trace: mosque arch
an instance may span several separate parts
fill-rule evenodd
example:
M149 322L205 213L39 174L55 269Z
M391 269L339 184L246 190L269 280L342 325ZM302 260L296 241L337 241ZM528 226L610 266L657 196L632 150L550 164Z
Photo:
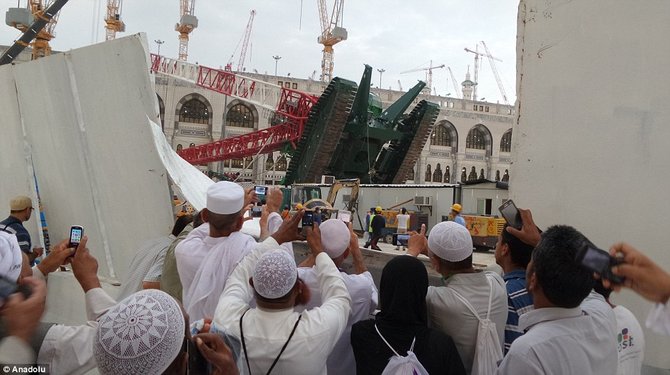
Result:
M511 152L512 129L510 128L505 132L501 138L500 145L500 152L507 152L507 153Z
M255 107L238 100L235 100L229 104L225 114L225 125L233 127L253 129L258 129L258 112Z
M457 131L455 127L450 121L444 120L439 123L435 126L431 135L431 145L452 147L452 150L457 150L458 146L458 135Z
M466 149L473 149L484 150L486 151L486 155L490 156L492 153L492 138L491 133L487 127L482 124L478 124L473 127L469 130L466 140Z

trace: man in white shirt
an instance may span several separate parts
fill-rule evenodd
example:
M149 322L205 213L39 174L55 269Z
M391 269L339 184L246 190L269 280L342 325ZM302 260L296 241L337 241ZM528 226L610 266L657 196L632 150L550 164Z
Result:
M472 240L467 228L453 221L440 222L433 227L427 240L423 234L426 230L423 226L420 234L413 233L408 244L408 254L415 256L421 253L427 253L436 271L443 276L444 286L436 287L430 286L426 297L430 326L438 329L453 338L467 373L472 371L479 320L461 300L459 295L466 299L478 313L480 319L486 319L489 303L489 295L492 294L489 320L495 323L501 348L504 341L504 332L508 308L506 291L504 282L500 275L494 272L475 269L472 264Z
M339 219L328 219L319 228L323 250L333 261L338 269L350 253L352 256L355 275L340 272L351 298L352 307L347 326L328 359L327 364L328 375L347 375L356 373L356 365L350 339L352 324L369 318L376 308L378 303L378 292L372 277L365 264L359 247L358 238L350 227ZM299 311L321 306L322 302L321 293L318 276L314 265L314 258L310 257L298 267L298 276L310 290L311 298L307 304L295 309Z
M220 295L229 276L235 267L251 250L257 242L250 236L239 231L244 223L243 211L245 207L246 195L244 189L239 185L231 182L223 181L211 185L207 191L207 208L203 209L201 214L203 219L206 223L195 229L176 247L175 252L178 272L183 288L183 301L185 310L193 321L213 316Z
M308 299L308 289L298 277L295 262L278 244L300 238L298 224L304 211L300 212L284 223L277 232L256 247L239 265L232 274L220 299L213 321L213 325L240 339L245 353L242 362L248 366L249 374L269 373L303 375L326 374L326 360L345 328L350 311L351 300L342 276L327 254L323 252L318 225L307 229L307 240L315 260L315 266L323 302L320 307L301 312L294 311L294 306L305 303ZM252 300L256 302L257 308L249 308Z
M406 234L409 226L410 215L408 213L407 215L407 210L403 207L401 210L400 215L399 213L396 217L397 223L397 233L400 234ZM396 249L400 251L399 241ZM403 250L407 250L405 246L403 246Z
M582 267L575 261L576 253L589 241L579 232L570 226L553 226L546 230L535 248L527 270L527 291L533 295L534 310L522 315L519 319L519 327L527 332L514 341L498 369L497 374L616 374L618 366L617 344L615 340L616 324L614 313L603 297L593 291L594 282L592 272ZM523 230L538 230L530 216L522 214Z

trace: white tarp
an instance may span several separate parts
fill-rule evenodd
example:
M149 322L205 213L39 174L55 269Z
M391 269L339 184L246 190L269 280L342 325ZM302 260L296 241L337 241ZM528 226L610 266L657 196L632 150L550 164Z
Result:
M0 112L2 116L1 156L0 161L4 176L0 181L0 208L6 213L9 199L16 194L35 195L31 168L33 164L52 243L65 239L71 224L82 224L89 239L89 247L100 263L100 275L123 279L132 256L142 241L170 233L173 221L167 174L155 145L153 132L147 124L147 118L158 120L157 100L149 69L146 38L140 34L55 55L32 62L0 67ZM38 244L37 217L28 222L34 243Z
M574 225L600 247L606 248L618 241L624 240L643 250L665 269L670 270L666 219L670 212L667 188L670 184L670 125L670 75L666 73L670 54L667 37L670 33L670 2L659 0L636 2L601 0L571 1L522 0L519 7L517 62L518 123L513 132L513 165L511 171L510 195L520 207L531 207L540 227L560 223ZM666 354L670 339L647 330L645 364L670 369L670 358ZM635 294L628 292L613 295L613 303L626 305L643 324L651 305Z

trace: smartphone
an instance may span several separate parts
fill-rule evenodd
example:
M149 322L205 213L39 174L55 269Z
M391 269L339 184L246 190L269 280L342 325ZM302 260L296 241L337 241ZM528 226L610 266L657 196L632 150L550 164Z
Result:
M204 357L198 348L193 340L187 339L188 366L188 374L193 375L199 375L210 374L212 370L208 361Z
M410 235L408 234L395 234L394 237L395 238L394 245L397 246L405 246L406 248Z
M314 218L314 213L310 211L305 211L305 212L302 218L302 227L304 228L309 226L313 226Z
M268 186L262 186L258 185L254 187L254 190L261 204L265 204L266 202L266 198L268 190Z
M251 217L256 217L260 218L262 215L262 204L259 202L258 201L251 209Z
M83 237L84 230L82 226L77 225L73 225L70 229L69 243L68 246L70 248L74 248L76 249L80 242Z
M517 229L521 229L522 225L523 225L520 214L517 208L511 199L504 202L499 208L500 213L509 225Z
M346 210L341 210L339 211L338 212L337 217L341 220L346 223L349 223L351 220L351 212Z
M623 260L613 257L605 250L599 249L591 244L587 244L579 250L576 256L576 261L586 268L599 274L602 278L606 279L615 284L622 284L625 280L625 278L614 274L610 271L612 267L623 263Z

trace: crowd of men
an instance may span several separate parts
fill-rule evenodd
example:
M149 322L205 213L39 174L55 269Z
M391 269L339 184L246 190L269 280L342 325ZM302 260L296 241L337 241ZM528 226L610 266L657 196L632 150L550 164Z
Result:
M646 324L663 334L670 335L670 275L629 244L615 244L610 251L624 261L611 270L626 281L615 284L582 266L575 257L590 241L573 227L558 224L540 232L528 210L520 210L522 228L505 227L495 247L495 258L503 273L474 267L472 239L466 227L453 220L436 224L425 237L426 228L410 233L406 255L398 255L385 265L377 290L351 225L334 218L300 229L304 209L290 215L282 211L282 191L269 189L260 220L259 240L241 232L247 210L258 200L254 192L231 182L217 182L208 189L206 208L193 216L185 215L177 220L171 234L143 243L133 261L119 297L114 299L101 288L96 261L87 248L86 236L75 250L66 240L55 246L39 264L30 267L32 247L26 243L21 223L29 219L34 206L28 197L12 199L9 221L13 231L0 230L0 275L5 283L15 286L1 302L0 364L48 364L52 374L83 374L96 367L101 374L262 374L379 374L401 365L418 374L640 374L645 342L640 325L627 308L609 303L610 292L627 286L656 304ZM88 322L78 327L39 322L45 308L47 276L68 262L85 295ZM427 268L416 258L426 255L435 271L442 276L442 286L429 286ZM292 242L306 240L310 253L302 263L296 264ZM340 268L347 257L352 259L353 272L343 272Z

